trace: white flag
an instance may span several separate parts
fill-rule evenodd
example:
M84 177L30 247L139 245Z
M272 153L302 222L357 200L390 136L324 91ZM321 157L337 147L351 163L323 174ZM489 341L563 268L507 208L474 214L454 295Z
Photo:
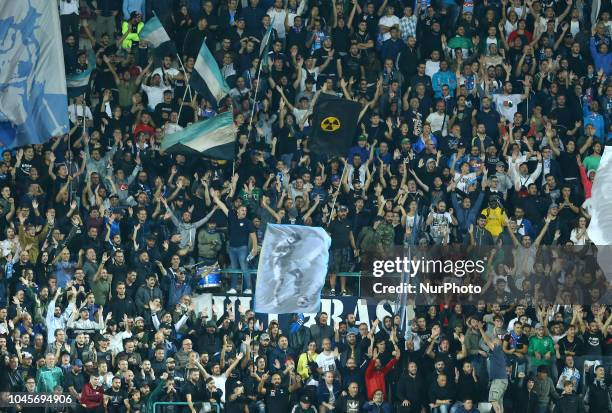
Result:
M3 36L0 40L0 141L4 147L12 148L25 145L43 143L53 137L68 132L67 95L59 19L56 1L40 0L19 0L17 1L0 1L0 32Z
M324 285L329 257L329 249L331 245L331 239L323 228L289 225L268 224L260 256L257 276L255 302L255 312L280 314L291 313L313 313L319 311L321 291Z
M600 266L608 278L612 277L612 215L611 211L612 203L612 146L605 146L593 184L591 198L586 201L591 218L587 232L590 240L597 245L598 249L597 259Z

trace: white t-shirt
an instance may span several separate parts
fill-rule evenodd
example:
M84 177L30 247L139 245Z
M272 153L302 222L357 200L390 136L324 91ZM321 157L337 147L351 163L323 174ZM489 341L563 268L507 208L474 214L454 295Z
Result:
M73 123L76 123L78 117L82 117L88 120L93 120L92 112L88 106L81 105L77 104L71 104L68 109L70 121Z
M385 15L379 19L379 23L378 24L379 26L383 26L388 28L392 28L394 26L399 26L400 22L400 18L394 15L390 16ZM392 37L389 31L383 34L383 41L388 39Z
M286 35L284 21L285 23L285 18L287 14L287 10L283 9L277 10L272 6L267 13L270 17L272 22L273 27L277 32L279 38L284 39Z
M324 372L331 371L335 371L336 368L335 363L335 356L333 352L330 352L330 354L325 354L325 352L321 352L317 357L316 361L319 368Z
M211 375L212 378L214 382L217 389L221 389L222 391L221 402L225 403L225 384L227 380L227 376L223 372L221 375L217 376Z
M512 121L517 110L518 104L522 102L522 96L518 94L507 95L503 94L495 94L491 97L494 103L499 114L507 120Z
M433 133L441 131L442 136L447 136L448 132L448 120L449 120L448 116L444 114L440 114L437 112L433 112L426 118L426 122L429 122L431 126L431 130Z
M64 15L75 14L79 15L79 2L78 0L68 1L64 0L60 0L59 5L59 7L60 15Z
M143 83L142 90L147 94L148 100L148 105L151 110L154 110L157 104L161 103L163 100L163 95L166 90L171 90L171 87L162 85L158 86L148 86Z
M170 76L170 77L174 77L181 73L178 69L171 67L172 68L162 70L162 67L158 67L153 71L152 76L156 75L156 74L160 76L162 80L162 84L164 81L164 75L163 77L164 72Z
M431 78L432 78L434 74L438 72L440 69L440 62L438 61L426 60L425 74Z
M456 181L456 188L461 191L466 192L468 191L468 187L470 182L475 181L477 177L475 173L469 173L465 175L462 176L459 172L456 172L454 178L455 183Z

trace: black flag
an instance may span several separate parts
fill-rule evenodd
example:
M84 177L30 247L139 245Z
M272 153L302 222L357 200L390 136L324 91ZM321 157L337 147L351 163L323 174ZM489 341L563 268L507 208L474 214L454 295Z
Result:
M362 108L359 103L345 99L332 96L325 94L321 94L318 99L313 110L311 143L309 145L312 152L323 155L338 156L346 156L350 148L358 126L358 117Z

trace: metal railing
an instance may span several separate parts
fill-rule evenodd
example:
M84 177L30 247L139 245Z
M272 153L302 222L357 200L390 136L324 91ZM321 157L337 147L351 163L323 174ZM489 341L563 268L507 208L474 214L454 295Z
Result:
M170 406L168 405L177 406L186 406L190 404L186 402L154 402L153 407L153 411L147 413L160 413L157 409L158 406ZM211 407L213 409L209 411L213 412L220 413L221 409L219 405L218 404L214 404L208 403ZM202 405L208 402L194 402L191 404L196 405L200 405L200 409L197 411L200 411Z
M357 278L357 296L360 296L361 290L361 272L340 272L336 275L343 277L350 277ZM241 274L244 272L239 269L225 268L227 269L221 269L219 272L223 274ZM258 269L250 269L246 271L250 274L256 274Z

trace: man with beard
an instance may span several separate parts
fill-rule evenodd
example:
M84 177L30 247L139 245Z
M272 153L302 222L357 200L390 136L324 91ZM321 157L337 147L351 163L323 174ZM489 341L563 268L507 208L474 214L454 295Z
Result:
M107 413L127 413L129 406L129 400L127 392L122 388L121 383L121 379L118 377L113 377L111 388L105 392L105 402L107 409Z
M202 382L200 378L200 369L189 369L186 374L187 378L182 387L183 398L187 402L189 411L192 413L196 413L196 408L194 407L194 403L205 401L205 390Z
M258 387L258 393L265 395L265 402L268 412L286 412L290 411L290 393L298 389L301 385L299 381L290 380L288 385L282 384L281 373L276 373L272 374L269 385L265 385L270 376L267 372L262 377Z
M352 358L357 365L362 365L363 356L359 345L357 341L356 332L354 331L349 331L346 336L345 350L340 354L340 366L342 367L347 366L348 360Z
M347 391L343 391L336 404L336 411L339 413L358 413L362 410L360 408L364 403L364 398L359 392L360 387L357 382L351 382L348 386Z
M398 406L398 413L420 413L423 405L424 405L425 384L421 376L417 374L418 370L416 362L412 361L408 363L407 368L398 381L395 395Z

